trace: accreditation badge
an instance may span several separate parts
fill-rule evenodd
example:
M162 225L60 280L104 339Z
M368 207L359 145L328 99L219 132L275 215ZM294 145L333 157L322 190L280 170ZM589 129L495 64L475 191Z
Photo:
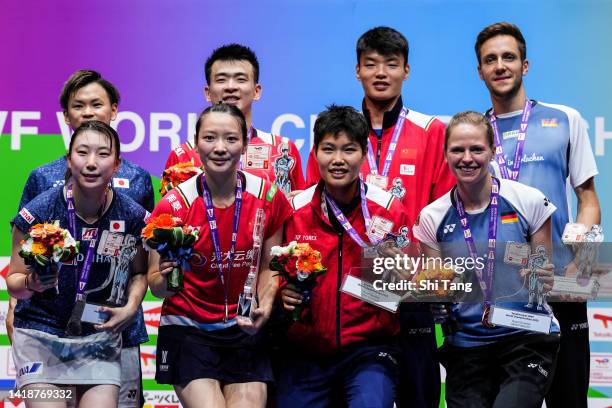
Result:
M368 227L368 235L376 239L376 241L382 241L390 233L392 229L394 224L391 220L378 216L372 217L370 225Z
M388 177L374 174L368 174L366 177L366 182L370 184L374 185L384 190L387 190L388 186Z
M115 257L119 256L124 238L123 234L119 233L109 232L108 230L104 230L100 239L100 242L97 251L98 254L104 256L110 256Z
M244 169L268 169L270 161L270 152L271 146L261 144L263 145L248 145L247 148L246 154L244 158Z
M521 266L526 266L528 262L531 251L531 247L529 243L507 242L505 251L504 256L504 263L512 265Z
M562 239L562 243L569 245L579 242L583 242L584 236L587 231L585 224L575 223L567 223L564 228Z

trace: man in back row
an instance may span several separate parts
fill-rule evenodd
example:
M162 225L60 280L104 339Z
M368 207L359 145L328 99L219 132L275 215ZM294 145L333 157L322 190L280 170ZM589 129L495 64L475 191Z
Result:
M404 108L401 95L402 85L408 79L410 68L408 61L409 46L405 37L396 30L386 27L376 27L363 34L357 42L356 51L357 56L356 77L361 82L364 92L362 110L369 127L367 159L360 170L363 179L384 189L400 200L407 210L408 219L415 220L421 209L448 191L456 183L443 158L444 124L434 117ZM427 304L404 304L400 308L402 359L402 375L399 388L399 406L422 407L437 407L439 403L440 388L439 365L435 354L437 350L433 320ZM320 179L314 152L310 153L307 171L307 184L311 185Z
M584 224L589 230L592 224L599 224L601 216L599 201L595 189L594 177L598 173L584 120L577 111L566 106L549 104L527 98L523 80L529 69L525 39L518 27L511 23L503 22L490 25L479 33L475 46L479 75L489 90L493 107L486 113L493 126L499 176L512 179L539 189L558 208L552 217L552 234L555 251L554 262L559 273L575 277L578 265L572 261L571 251L563 247L561 239L565 225L571 220L571 200L566 189L570 183L578 200L576 222ZM561 328L561 340L553 382L545 400L549 408L564 407L586 407L589 378L589 335L586 302L572 302L568 303L550 303Z
M207 102L215 103L223 103L234 105L240 109L246 118L248 130L248 144L246 152L242 160L242 169L271 182L275 182L280 189L286 194L296 190L302 190L305 186L299 151L293 142L287 138L257 130L253 125L252 114L252 104L261 98L262 87L259 83L259 63L255 54L250 48L237 44L228 44L214 50L207 60L205 66L206 85L204 91ZM170 154L166 163L166 169L178 163L192 161L196 167L201 167L202 163L190 140L176 147Z

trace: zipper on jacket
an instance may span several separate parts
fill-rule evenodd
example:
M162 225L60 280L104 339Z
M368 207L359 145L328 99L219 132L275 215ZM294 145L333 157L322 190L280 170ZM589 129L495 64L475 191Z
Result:
M341 317L340 313L341 301L342 270L342 243L343 233L339 231L338 236L338 258L337 281L336 304L336 339L337 351L340 351L341 347Z

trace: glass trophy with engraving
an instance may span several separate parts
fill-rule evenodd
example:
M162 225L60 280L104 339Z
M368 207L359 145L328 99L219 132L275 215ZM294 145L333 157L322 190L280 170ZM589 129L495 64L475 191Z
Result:
M569 274L566 276L556 276L551 295L557 298L568 298L575 297L576 299L591 300L596 298L600 287L599 278L595 272L599 256L599 247L604 239L603 229L600 225L594 224L589 231L584 224L574 223L567 223L562 238L563 243L573 249L576 274Z
M243 291L239 296L238 305L237 320L250 320L250 316L253 299L256 295L256 286L261 257L261 251L264 235L264 230L266 217L264 209L261 208L257 209L253 230L253 256L247 277L245 281Z
M549 334L552 321L552 314L546 298L548 294L544 290L545 285L537 270L545 269L546 265L550 263L546 249L543 245L539 245L529 256L527 264L527 278L528 300L521 308L519 304L514 304L498 303L500 298L496 298L496 304L491 306L487 321L492 325Z

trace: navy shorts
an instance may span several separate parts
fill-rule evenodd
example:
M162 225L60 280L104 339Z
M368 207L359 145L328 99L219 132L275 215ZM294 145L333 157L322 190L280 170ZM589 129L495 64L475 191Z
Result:
M399 351L395 345L381 345L379 346L363 346L341 355L322 357L311 357L298 351L284 356L277 380L277 408L324 408L335 406L381 408L392 408L395 400L399 370L397 358Z
M273 376L268 351L261 346L257 336L249 336L241 332L237 326L224 330L227 339L216 337L212 340L209 334L195 328L179 326L162 326L159 330L156 357L156 381L161 384L169 384L183 386L196 379L214 379L224 384L255 382L273 382Z

